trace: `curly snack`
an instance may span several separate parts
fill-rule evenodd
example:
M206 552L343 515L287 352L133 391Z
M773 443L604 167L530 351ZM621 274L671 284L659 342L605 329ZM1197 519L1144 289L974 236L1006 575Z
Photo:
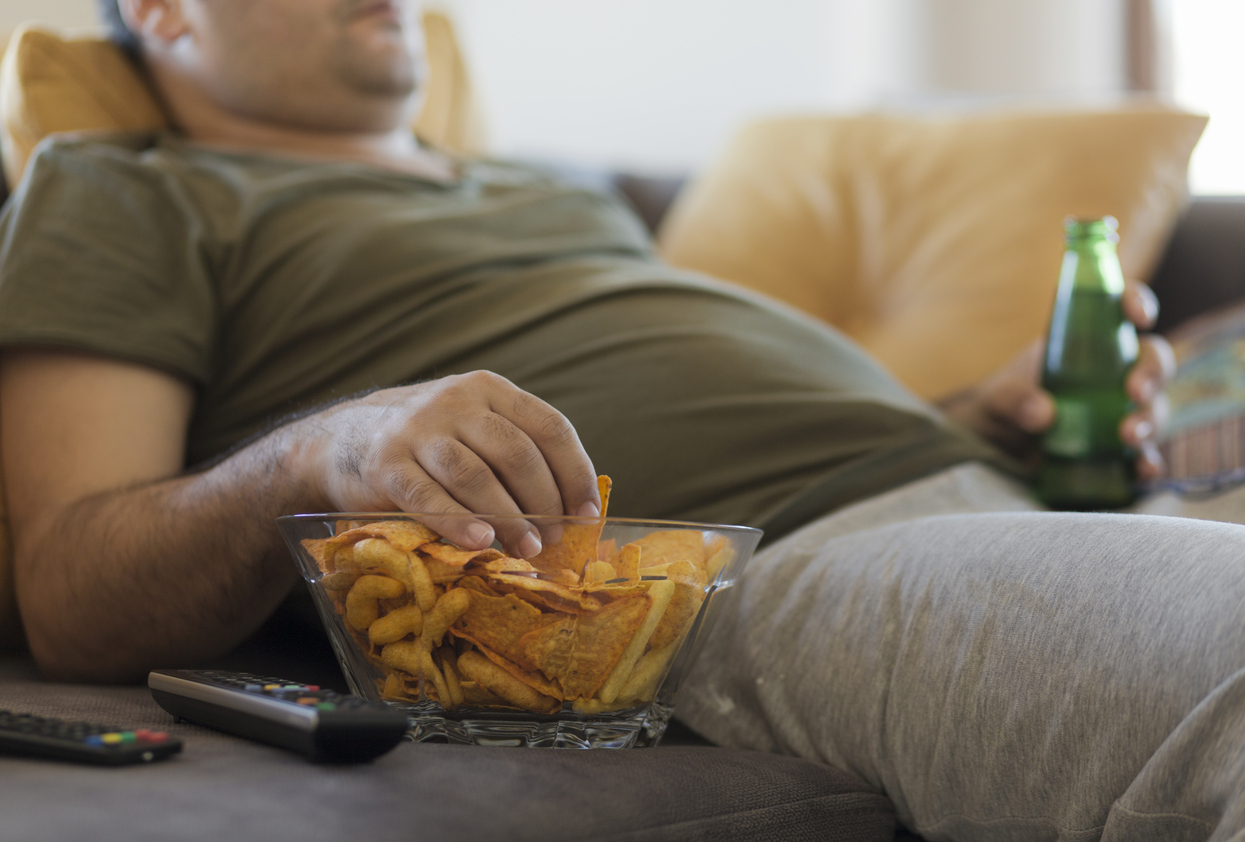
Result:
M601 541L610 480L600 476L602 518L564 524L560 541L551 542L532 560L514 559L495 549L472 552L448 543L426 525L405 519L370 523L340 522L333 538L302 542L323 573L321 583L346 628L382 678L376 683L383 698L413 702L433 700L446 709L515 709L550 715L568 705L583 714L623 709L651 701L700 610L708 586L725 563L728 550L723 541L691 528L659 531L619 547L613 539Z

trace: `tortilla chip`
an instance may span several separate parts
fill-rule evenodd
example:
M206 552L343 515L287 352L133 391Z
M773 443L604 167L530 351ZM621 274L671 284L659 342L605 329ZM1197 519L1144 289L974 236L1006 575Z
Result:
M482 648L478 650L492 662L503 669L512 676L538 692L544 695L561 700L563 696L562 688L557 684L534 670L527 670L507 659L498 653L488 648Z
M559 679L565 675L569 664L575 637L576 618L572 616L562 616L525 635L519 642L520 662L542 672L550 679Z
M421 545L418 551L422 554L434 559L447 565L461 568L481 554L482 551L463 549L455 545L443 541L439 542L431 542Z
M595 613L577 616L573 634L574 643L567 663L559 679L567 699L579 697L589 698L597 694L645 618L652 601L646 593L637 595L612 602Z
M489 580L501 591L518 594L519 591L525 591L533 597L527 601L546 604L554 610L565 611L597 611L601 606L601 601L589 594L583 593L579 587L572 588L554 581L530 576L509 574L489 575Z
M327 541L328 545L335 549L353 544L365 538L382 538L388 541L397 549L403 552L411 552L425 544L440 539L440 535L421 523L408 520L390 520L367 523L340 533Z
M327 545L328 539L305 539L301 541L302 548L312 557L320 571L326 574L334 572L328 552Z
M640 565L643 552L641 545L633 542L623 546L619 552L614 564L617 573L617 577L638 582Z
M530 560L537 569L551 575L561 570L569 570L574 576L574 582L580 582L586 564L598 559L598 545L603 528L611 484L607 476L598 476L598 487L602 502L600 518L573 519L564 526L561 541L545 547L539 554Z
M470 596L470 605L451 628L451 632L460 637L466 637L480 647L493 650L513 661L522 661L519 642L524 635L540 627L546 619L539 609L511 594L496 598L472 589L459 589Z
M483 562L473 562L470 566L470 572L477 572L482 570L490 574L500 573L515 574L534 574L538 572L528 561L502 555Z
M456 582L464 576L464 571L462 567L446 564L438 559L420 556L422 561L429 575L430 580L435 584L448 585Z
M667 562L685 560L692 562L700 572L699 577L702 581L705 562L705 545L703 533L689 529L656 531L634 542L642 548L646 564L653 565L661 563L662 558Z
M617 553L617 543L615 539L611 538L606 540L601 541L598 545L598 551L597 556L598 560L607 562L611 561Z
M517 679L478 652L467 652L459 657L458 668L463 677L484 687L492 693L504 699L507 704L531 712L551 714L560 709L562 704L560 700L542 694Z
M616 578L616 572L613 566L607 561L594 561L587 565L584 572L584 582L585 586L604 583Z

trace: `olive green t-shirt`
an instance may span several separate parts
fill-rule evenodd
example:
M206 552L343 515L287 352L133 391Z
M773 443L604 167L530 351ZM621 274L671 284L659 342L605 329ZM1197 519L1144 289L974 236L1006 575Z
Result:
M198 391L185 462L193 467L268 429L282 417L366 390L479 369L493 370L555 406L573 422L597 470L615 479L610 514L743 523L782 533L826 511L967 459L991 456L983 443L946 425L855 346L830 328L762 297L664 265L654 254L642 225L621 203L600 193L571 187L527 167L465 161L453 183L438 183L357 163L327 163L207 150L165 135L55 141L42 147L0 222L0 345L77 349L155 367L190 381Z

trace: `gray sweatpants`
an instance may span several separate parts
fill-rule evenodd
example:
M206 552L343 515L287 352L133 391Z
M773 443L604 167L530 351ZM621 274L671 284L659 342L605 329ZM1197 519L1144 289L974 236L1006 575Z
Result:
M1245 840L1245 526L1143 514L1042 513L1022 488L979 465L965 465L826 516L753 558L735 587L720 596L722 613L678 699L678 717L717 743L813 757L856 773L891 797L904 824L930 840ZM1212 502L1183 507L1185 515L1245 520L1245 488ZM1139 508L1178 514L1182 505L1166 496Z

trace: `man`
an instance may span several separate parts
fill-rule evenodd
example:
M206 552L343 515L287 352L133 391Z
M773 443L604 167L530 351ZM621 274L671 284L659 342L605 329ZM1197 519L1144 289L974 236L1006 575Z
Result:
M1238 615L1245 528L1191 521L1036 513L1019 486L982 463L1000 461L991 449L914 399L840 336L769 301L660 265L635 220L614 202L509 165L455 161L416 143L407 131L418 90L417 40L408 3L359 0L122 0L119 7L179 133L101 143L63 140L41 150L3 220L0 266L0 415L22 616L35 657L50 676L111 680L137 677L155 664L190 664L227 650L256 628L289 591L294 578L271 521L290 511L358 510L596 514L595 470L615 476L615 513L753 523L790 536L756 559L742 580L681 701L681 715L710 738L831 760L883 787L912 827L965 839L992 829L1136 839L1245 828L1238 756L1245 734L1232 676L1245 665ZM999 440L1049 425L1052 407L1035 384L1030 357L948 409ZM1121 432L1149 456L1164 368L1162 345L1150 344L1129 385L1141 408ZM446 535L466 547L485 547L495 536L482 524ZM523 557L540 551L537 532L496 536ZM1155 315L1145 290L1133 288L1129 306L1143 323ZM1199 786L1170 791L1196 767Z

